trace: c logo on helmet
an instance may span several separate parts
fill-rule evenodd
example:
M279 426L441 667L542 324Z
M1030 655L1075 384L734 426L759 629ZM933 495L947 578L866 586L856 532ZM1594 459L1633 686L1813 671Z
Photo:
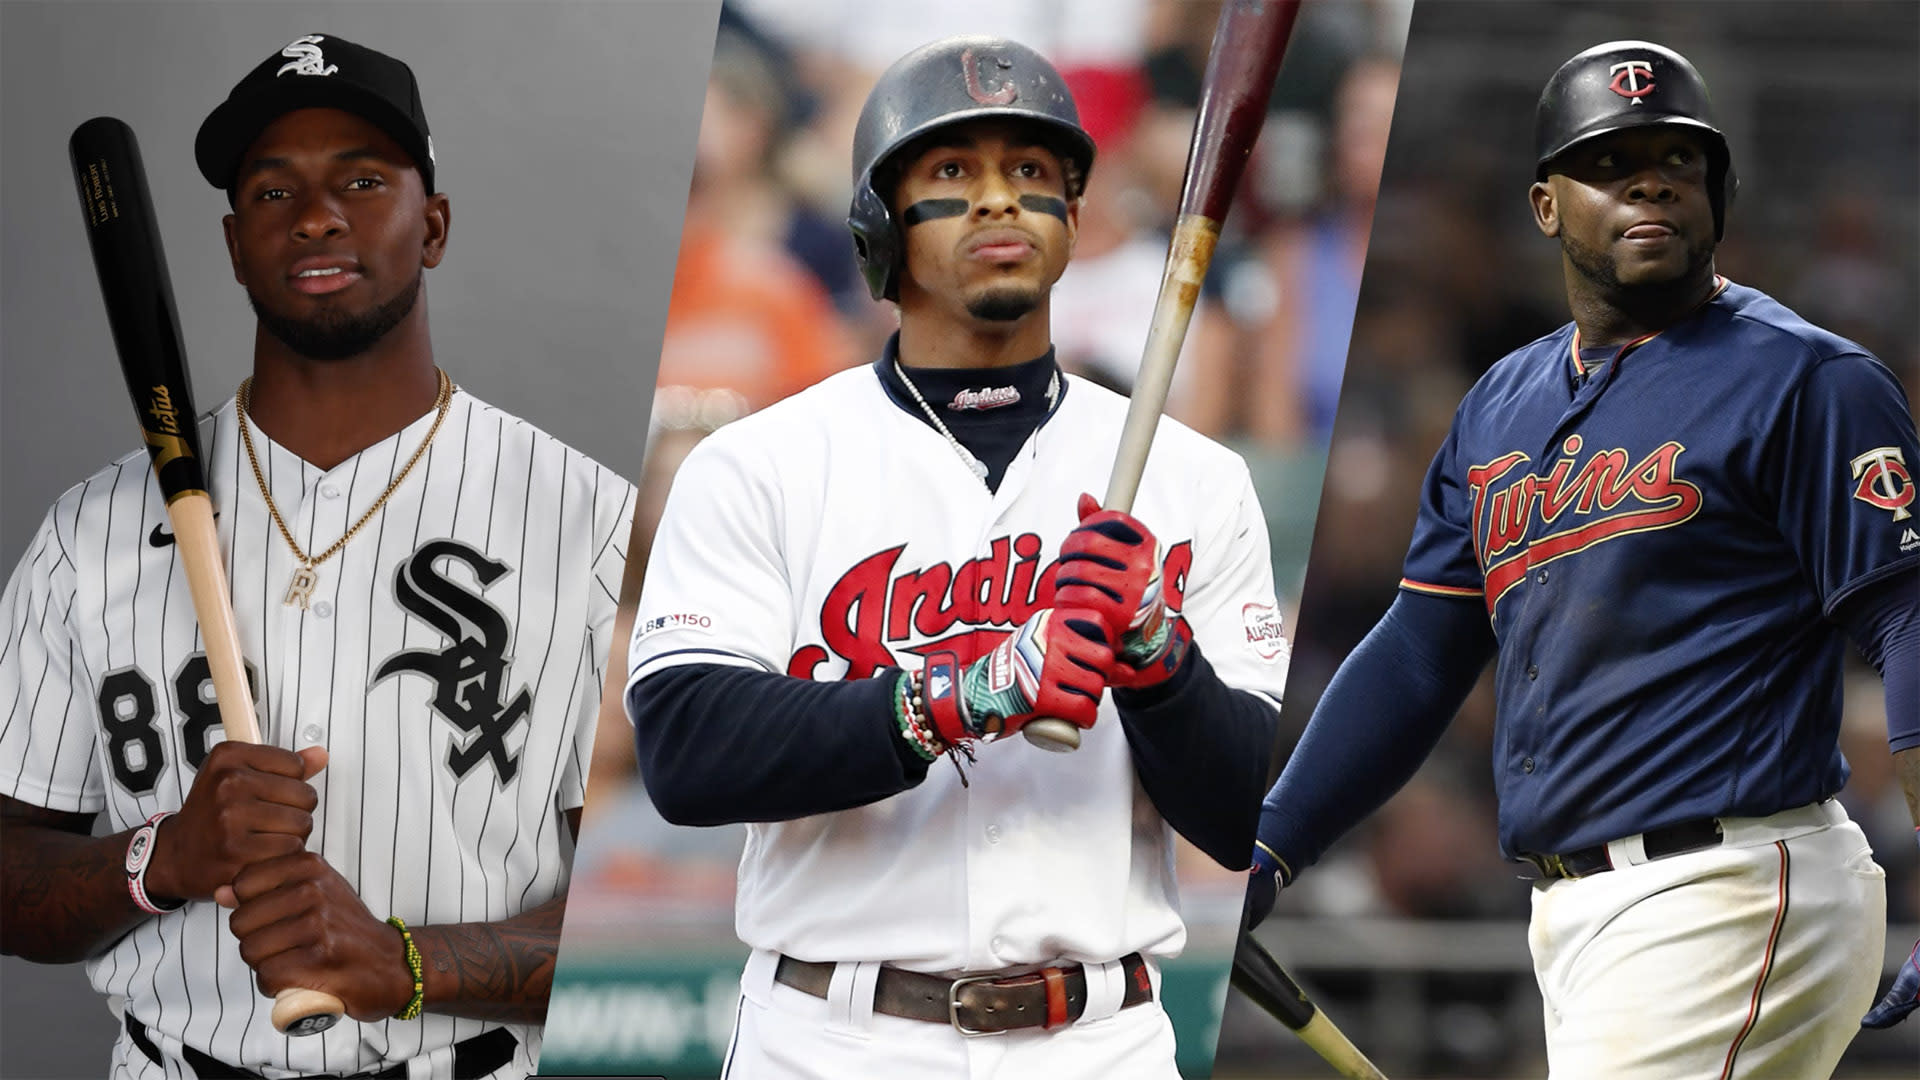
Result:
M1654 87L1650 62L1643 60L1629 60L1613 65L1608 69L1612 77L1608 88L1618 95L1628 98L1631 105L1637 106L1643 104L1639 99L1651 93Z
M966 89L971 98L982 105L1006 105L1012 103L1018 96L1017 88L1011 80L1004 81L999 88L991 92L985 89L979 70L979 61L971 49L965 49L961 58ZM1004 72L1013 66L1009 61L995 58L994 64Z

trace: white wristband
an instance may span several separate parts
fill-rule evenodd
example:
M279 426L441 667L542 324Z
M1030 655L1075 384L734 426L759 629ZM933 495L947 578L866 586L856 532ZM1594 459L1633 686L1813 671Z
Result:
M153 901L146 891L145 876L152 857L158 824L173 815L174 811L162 811L151 816L142 826L135 830L128 846L125 862L128 890L135 904L141 909L151 914L164 914L183 908L184 900L168 906L162 906Z

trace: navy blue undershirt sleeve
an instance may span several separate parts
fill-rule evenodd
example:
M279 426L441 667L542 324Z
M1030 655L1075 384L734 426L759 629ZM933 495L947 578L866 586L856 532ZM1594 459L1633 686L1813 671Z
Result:
M891 701L899 670L887 668L871 679L824 683L737 666L689 664L658 671L628 688L626 706L634 724L638 767L651 799L669 823L698 826L787 820L862 806L915 786L926 776L928 763L915 758L898 734Z
M1195 644L1178 673L1158 686L1136 691L1114 688L1113 697L1142 787L1159 812L1176 831L1221 865L1235 870L1247 868L1257 819L1251 809L1260 797L1277 732L1277 714L1271 702L1223 683Z
M1497 647L1481 601L1402 591L1384 616L1338 668L1280 778L1263 801L1258 840L1282 860L1289 878L1316 862L1333 842L1386 802L1412 777L1437 743Z
M1833 614L1858 649L1883 677L1889 746L1894 753L1920 746L1920 569L1912 568L1858 589Z

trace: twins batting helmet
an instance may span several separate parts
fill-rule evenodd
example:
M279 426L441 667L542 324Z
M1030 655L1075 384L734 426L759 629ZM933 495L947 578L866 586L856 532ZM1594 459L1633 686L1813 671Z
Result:
M920 47L897 61L880 76L856 123L852 154L854 189L848 220L861 270L875 299L897 300L903 245L899 227L890 206L892 182L886 175L888 165L909 144L948 125L983 118L1012 118L1032 122L1041 128L1048 144L1070 164L1068 199L1079 196L1094 158L1094 141L1080 125L1078 113L1065 81L1045 59L1026 46L1000 38L965 36L945 39Z
M1683 56L1660 45L1641 41L1623 40L1604 43L1585 50L1565 62L1548 81L1538 102L1535 121L1536 180L1545 180L1552 161L1579 143L1614 131L1651 125L1679 125L1699 131L1709 150L1708 193L1712 203L1716 240L1722 236L1726 210L1738 186L1725 136L1713 121L1708 91L1698 72Z

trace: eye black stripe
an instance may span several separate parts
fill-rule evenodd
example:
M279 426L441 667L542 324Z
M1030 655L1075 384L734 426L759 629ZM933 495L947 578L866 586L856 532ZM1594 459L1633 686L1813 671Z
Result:
M965 216L970 206L966 199L950 198L921 200L907 207L902 214L904 224L910 227L926 221L952 217Z
M1046 214L1058 218L1063 221L1067 220L1067 205L1064 199L1048 196L1025 194L1018 197L1018 203L1022 208L1031 212Z

